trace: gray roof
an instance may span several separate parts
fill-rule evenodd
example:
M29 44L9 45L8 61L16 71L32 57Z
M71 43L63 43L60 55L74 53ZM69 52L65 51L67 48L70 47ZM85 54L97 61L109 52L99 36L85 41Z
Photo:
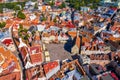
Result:
M108 74L106 75L101 77L101 80L115 80Z
M37 27L36 26L32 26L27 30L31 32L33 31L36 31L37 29Z

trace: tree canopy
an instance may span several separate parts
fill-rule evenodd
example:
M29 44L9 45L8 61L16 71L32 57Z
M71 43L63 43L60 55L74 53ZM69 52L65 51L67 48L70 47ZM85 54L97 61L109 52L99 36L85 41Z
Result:
M52 8L53 7L55 3L54 0L50 1L52 2L49 2L49 4Z
M34 9L38 9L38 3L36 3L34 7Z
M20 37L25 40L28 40L29 38L29 36L27 32L28 32L28 29L22 27L24 26L21 24L20 23L18 31L19 37Z
M21 12L23 11L18 11L17 17L23 19L27 18L26 17L24 13Z
M15 11L20 10L20 6L16 5L14 8Z
M98 3L101 1L99 0L66 0L66 2L68 2L70 7L72 7L76 9L80 9L80 7L87 6L92 8L96 8ZM91 4L91 5L90 6L90 4Z
M38 0L31 0L32 2L36 2Z
M61 9L66 7L66 6L65 2L61 2L63 3L59 6L60 9L61 7Z
M0 25L0 29L4 28L6 24L6 22L1 22Z
M19 5L23 8L25 6L25 2L11 2L9 3L0 3L0 13L4 12L3 11L3 8L6 8L15 10L19 10L21 8L17 5Z

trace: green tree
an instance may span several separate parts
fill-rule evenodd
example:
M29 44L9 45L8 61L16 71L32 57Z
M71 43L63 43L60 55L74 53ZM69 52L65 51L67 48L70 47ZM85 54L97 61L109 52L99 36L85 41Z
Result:
M6 8L10 9L14 9L15 3L6 3L5 6Z
M23 19L27 18L26 17L24 13L21 12L23 11L18 11L17 17Z
M19 36L20 37L24 40L28 40L29 38L29 34L27 33L28 31L28 29L22 27L24 26L21 24L19 24L18 34Z
M27 34L23 37L24 40L28 40L30 36Z
M50 2L49 1L49 5L52 7L53 7L55 3L54 2L53 0Z
M31 0L32 2L36 2L38 0Z
M22 30L23 29L23 25L21 24L19 24L19 29Z
M4 28L6 24L6 22L1 22L0 25L0 29Z
M15 17L16 17L16 13L11 14Z
M42 17L41 21L46 21L48 19L44 16L43 12L41 15Z
M23 30L23 25L21 24L19 24L18 34L21 38Z
M56 16L53 20L53 22L57 23L55 22L57 22Z
M34 9L38 9L38 5L39 4L35 3Z
M66 7L66 6L65 2L61 2L63 3L59 6L60 9L61 7L61 9Z
M44 16L41 21L46 21L47 20Z
M75 9L79 9L80 7L80 3L79 5L76 1L73 6L74 6Z
M0 13L3 13L3 10L0 6Z
M14 9L17 5L21 5L23 10L24 7L25 5L26 0L25 2L16 2L4 3L0 3L0 12L2 12L3 8ZM17 6L17 8L18 8L18 7Z
M20 10L20 6L16 5L15 7L14 5L14 9L15 11Z
M66 0L66 2L68 2L70 7L77 9L80 9L80 7L85 6L87 6L91 4L92 5L88 7L95 8L97 7L99 2L101 1L99 0Z
M36 35L35 34L35 31L32 31L32 36Z

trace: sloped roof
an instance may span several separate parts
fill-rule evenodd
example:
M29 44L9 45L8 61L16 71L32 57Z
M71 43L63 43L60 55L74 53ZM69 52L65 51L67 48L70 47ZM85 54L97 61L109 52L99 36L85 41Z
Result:
M1 61L1 67L3 70L2 69L0 74L1 76L0 76L0 80L9 79L9 80L13 80L13 78L15 78L15 80L20 79L21 78L21 75L20 75L20 66L17 57L13 53L12 54L10 50L5 50L3 47L0 46L0 53L1 53L1 57L0 58L2 58L2 61ZM16 68L18 71L15 71ZM11 74L8 74L8 73L11 73ZM5 76L2 76L2 75L5 75ZM0 60L1 60L1 59Z
M30 55L31 62L32 64L36 64L39 63L39 64L43 62L43 58L42 53L35 53L37 54Z
M59 62L57 61L52 61L54 62L50 62L48 63L43 66L45 73L46 74L52 71L52 69L56 68L55 67L59 66Z

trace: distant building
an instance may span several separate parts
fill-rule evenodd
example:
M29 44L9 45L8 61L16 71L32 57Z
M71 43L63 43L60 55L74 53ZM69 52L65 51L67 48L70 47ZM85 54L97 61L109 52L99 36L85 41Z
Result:
M119 7L120 7L120 0L101 0L102 3L110 3L111 4L111 3ZM112 6L113 6L113 5L109 5Z
M4 3L7 2L5 3L10 2L24 2L26 0L0 0L0 2Z
M85 78L86 75L83 69L79 63L78 60L72 60L74 61L65 60L67 61L63 61L62 64L61 69L54 75L49 79L52 80L50 79L55 80L57 79L60 80L83 80L81 79L85 80L89 80L89 78ZM56 75L56 76L55 77L55 75Z
M111 0L100 0L103 2L111 2Z
M35 3L37 2L28 1L27 3L26 1L25 8L25 9L29 9L30 10L34 9Z
M0 80L14 80L12 79L17 80L23 80L21 79L22 75L21 72L22 70L17 57L9 50L7 50L1 46L0 47L0 66L1 64L0 71Z

